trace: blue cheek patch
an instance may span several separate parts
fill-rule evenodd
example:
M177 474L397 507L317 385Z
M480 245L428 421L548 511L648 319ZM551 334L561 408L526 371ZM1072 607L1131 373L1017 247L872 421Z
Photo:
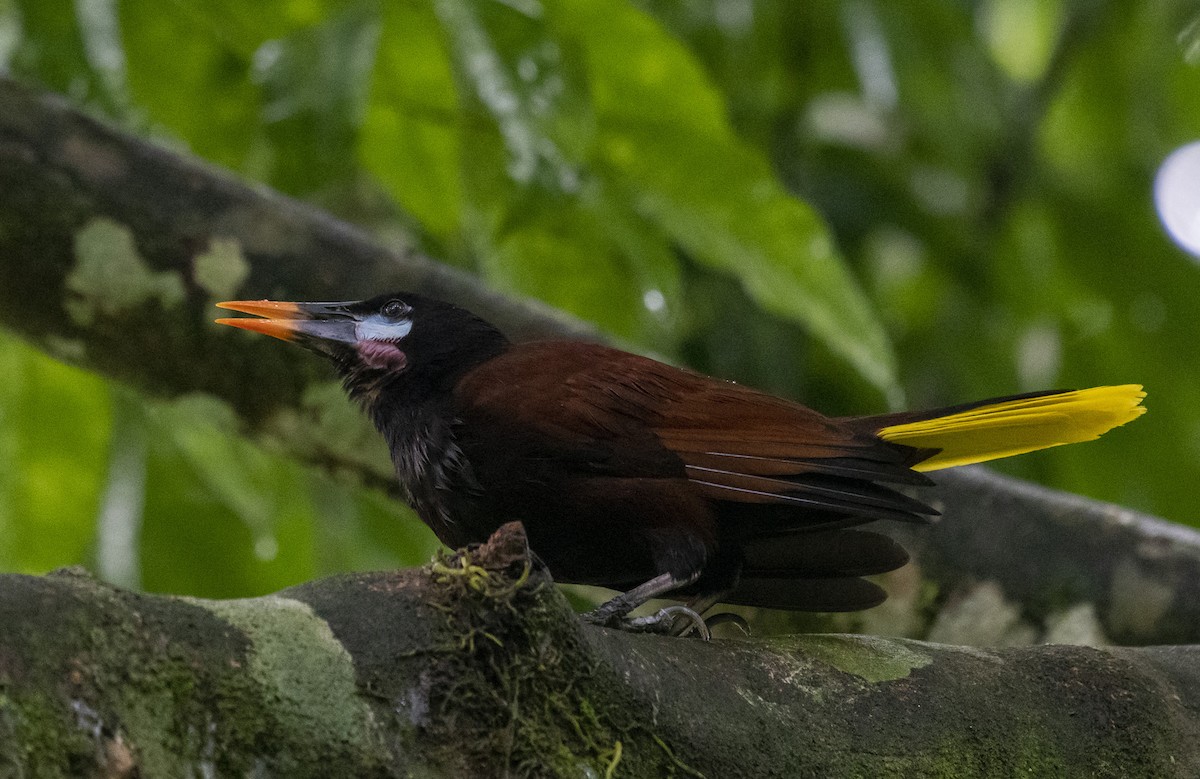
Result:
M404 338L411 332L413 324L410 318L396 321L387 320L377 315L374 315L356 324L355 331L358 341L376 341L395 342Z

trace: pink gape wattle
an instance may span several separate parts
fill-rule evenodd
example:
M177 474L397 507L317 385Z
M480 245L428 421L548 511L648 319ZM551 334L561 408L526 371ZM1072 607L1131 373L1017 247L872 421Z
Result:
M373 368L384 370L401 371L407 366L407 355L393 343L384 341L368 340L356 343L357 351L364 363Z

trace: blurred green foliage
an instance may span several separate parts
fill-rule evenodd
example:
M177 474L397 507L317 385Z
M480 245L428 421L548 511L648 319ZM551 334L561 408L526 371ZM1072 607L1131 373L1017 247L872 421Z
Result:
M1200 454L1200 362L1193 358L1200 271L1163 236L1152 207L1151 183L1157 164L1175 147L1200 136L1200 88L1193 2L1145 4L1081 0L753 2L746 0L306 0L145 2L0 0L0 68L169 145L176 146L477 272L498 289L541 297L649 350L838 413L868 413L899 404L930 406L1045 387L1144 382L1152 413L1098 443L1029 455L999 467L1048 484L1193 523L1191 488ZM420 563L435 546L431 536L403 509L226 437L196 403L148 401L36 353L5 335L0 352L0 570L34 571L83 561L125 584L211 596L256 595L324 573Z

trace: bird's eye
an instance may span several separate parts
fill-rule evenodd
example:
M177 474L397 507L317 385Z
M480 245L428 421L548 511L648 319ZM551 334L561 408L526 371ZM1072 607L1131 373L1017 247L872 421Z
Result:
M410 312L411 308L401 301L397 300L392 300L383 305L380 311L383 316L389 319L397 320L403 317Z

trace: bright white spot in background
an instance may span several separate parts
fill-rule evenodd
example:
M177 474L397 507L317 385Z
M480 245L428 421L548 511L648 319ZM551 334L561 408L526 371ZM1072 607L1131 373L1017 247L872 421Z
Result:
M259 46L252 55L252 65L257 75L261 76L276 66L283 53L283 46L280 40L268 40Z
M1185 62L1192 66L1200 65L1200 16L1198 16L1180 33L1177 40L1182 48Z
M645 292L643 296L643 302L645 306L649 311L657 313L662 311L665 306L665 298L662 292L656 289L652 289Z
M898 99L898 89L892 63L892 58L882 23L874 6L864 2L851 2L843 6L843 22L850 45L855 72L860 84L864 101L872 107L887 110L895 107Z
M1174 151L1166 158L1160 167L1155 180L1155 202L1161 220L1172 239L1181 247L1200 259L1200 142L1193 142Z
M0 7L0 69L6 70L11 67L11 61L23 39L23 33L20 19L17 14L15 8L6 5Z
M272 535L263 535L256 539L254 545L254 553L257 559L266 562L273 561L277 556L279 549L278 541Z
M845 93L829 92L816 95L808 102L803 126L797 129L820 140L856 148L877 149L888 140L890 129L881 116L856 95Z
M754 4L749 0L719 0L712 7L714 19L727 35L741 35L746 33L751 29L754 19Z
M537 63L532 57L526 56L518 60L517 70L519 77L526 82L533 82L537 77L539 73L539 68Z
M967 181L951 170L931 167L917 167L912 171L909 184L912 192L929 213L939 216L946 216L961 213L967 209L971 192Z
M120 36L120 27L116 4L111 0L75 0L75 10L79 25L78 29L83 39L84 49L89 62L94 69L109 77L123 80L125 64L124 51Z
M1031 391L1050 387L1056 383L1061 363L1061 338L1058 330L1052 323L1033 326L1023 334L1016 346L1016 359L1018 376L1022 389Z
M127 588L140 587L140 545L147 473L145 434L137 408L129 397L120 394L114 400L114 419L108 476L96 520L96 558L97 574L105 581Z

